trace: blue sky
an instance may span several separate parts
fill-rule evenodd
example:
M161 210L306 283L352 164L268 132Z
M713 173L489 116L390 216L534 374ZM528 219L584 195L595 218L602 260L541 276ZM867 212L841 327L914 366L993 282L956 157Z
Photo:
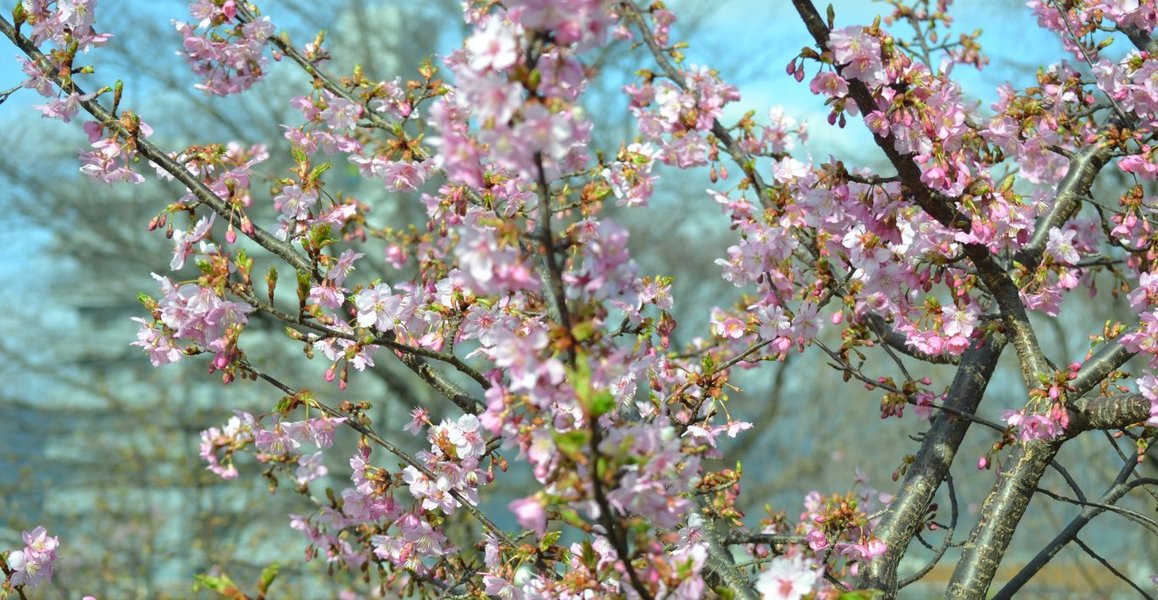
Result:
M744 100L731 112L736 116L753 109L761 118L773 104L783 106L786 114L810 123L810 152L871 161L877 159L864 127L854 120L843 130L827 125L822 101L808 93L807 82L797 83L783 70L789 59L811 41L790 3L785 0L732 0L709 6L710 15L689 41L688 58L692 64L707 64L719 68L724 79L740 87ZM1016 0L972 0L956 2L957 31L983 30L981 44L993 62L983 71L959 67L956 73L968 95L987 105L995 98L994 88L1006 79L1020 86L1033 82L1033 65L1046 64L1065 56L1053 35L1038 29L1029 10ZM21 258L12 253L22 247L30 256L46 239L41 233L23 231L9 222L0 235L0 242L7 248L8 260L0 261L0 276L10 281L20 277ZM861 0L839 0L834 3L837 26L868 23L887 5ZM0 107L0 123L8 119L40 119L31 106L42 101L32 90L21 90ZM180 0L132 1L132 9L146 11L161 24L185 16L187 3ZM15 59L0 60L0 90L17 85L25 78ZM112 32L125 21L115 21L117 3L108 0L97 7L109 10L103 16ZM126 102L131 105L138 104L138 94L148 95L147 82L141 82L127 93ZM180 39L174 30L171 39L160 42L158 52L178 51ZM99 81L110 84L121 73L113 69L102 69ZM678 15L688 0L673 0L669 4ZM18 50L6 41L0 41L12 57ZM685 39L678 22L672 39ZM268 3L267 10L278 18L276 3ZM0 207L8 203L0 191ZM78 148L83 140L77 131Z
M718 4L697 37L690 39L689 57L694 62L724 67L725 72L748 57L767 62L757 68L750 64L743 65L744 76L736 80L749 102L766 107L775 104L782 104L792 113L804 114L815 111L819 103L808 94L806 87L796 83L783 72L788 59L811 41L790 3L785 0L730 0ZM983 73L963 68L957 74L967 89L984 99L991 98L994 85L1005 79L1026 81L1033 74L1020 66L1048 63L1051 58L1062 56L1061 47L1052 34L1039 30L1029 10L1016 0L969 0L957 2L953 8L957 31L983 30L982 45L994 61ZM875 15L889 7L881 3L862 0L838 0L834 2L838 26L869 23ZM176 0L133 2L134 10L143 10L162 23L185 16L184 2ZM0 60L0 90L20 84L24 77L15 60ZM39 102L34 93L26 91L14 95L1 109L0 117ZM686 0L673 0L668 3L678 15ZM173 53L179 49L179 38L174 31L171 46ZM3 41L11 56L18 52L13 46ZM277 16L276 3L270 3L270 12ZM682 40L678 22L674 36ZM824 3L816 3L823 12Z
M781 105L786 114L809 122L811 139L810 151L832 153L845 158L873 158L854 149L863 148L875 149L864 126L852 119L844 130L827 125L823 100L808 93L807 80L800 84L784 72L788 60L813 42L788 0L733 0L714 14L708 23L703 43L694 41L688 53L691 61L707 64L720 63L723 77L739 86L743 96L741 113L747 110L756 110L758 115L764 115L770 106ZM1035 83L1035 66L1047 65L1067 57L1055 35L1039 28L1030 10L1020 0L957 0L950 9L954 16L953 35L981 28L980 44L992 62L982 70L958 66L953 72L968 97L980 100L984 109L997 98L995 88L1006 80L1019 87ZM838 0L833 2L837 27L870 24L876 15L890 8L882 3L863 0ZM734 65L737 56L753 56L748 64ZM907 26L894 25L896 35L909 35ZM823 14L826 4L816 1L817 8ZM813 62L807 70L810 77L816 68Z

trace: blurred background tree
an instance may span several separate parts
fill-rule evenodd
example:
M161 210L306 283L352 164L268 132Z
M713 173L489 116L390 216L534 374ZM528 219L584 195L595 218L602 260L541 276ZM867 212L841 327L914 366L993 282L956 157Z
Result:
M72 598L83 592L106 598L188 597L193 575L225 568L237 582L252 582L271 556L287 557L286 544L305 546L283 515L309 506L293 493L273 494L245 463L241 480L225 483L206 471L197 454L198 432L229 419L228 406L266 412L276 400L266 388L237 383L224 388L195 360L156 371L129 342L135 338L136 292L156 288L149 272L165 273L171 248L144 225L179 190L167 183L97 188L77 172L78 131L6 106L1 114L0 147L19 150L0 156L3 243L9 250L2 314L0 424L0 541L17 538L21 529L45 522L64 542L62 572L50 594ZM760 517L766 504L793 515L809 490L841 491L859 469L870 486L884 490L925 424L909 415L903 421L878 419L880 395L840 380L838 372L795 356L760 378L741 378L730 409L756 425L727 455L740 457L745 466L749 516ZM117 39L95 57L99 73L125 78L125 101L153 124L164 147L234 140L243 145L270 143L270 158L261 169L272 181L287 174L290 162L280 127L301 117L285 100L309 90L310 82L298 69L278 67L251 93L223 100L194 90L169 18L185 19L186 2L103 0L102 12L121 16L100 21ZM757 110L800 99L814 139L809 150L870 164L881 160L855 141L855 133L828 127L818 101L783 73L783 62L808 41L798 21L778 7L734 0L728 8L712 2L671 2L680 18L674 38L692 40L691 62L710 62L743 91L758 90L745 105ZM458 2L388 3L360 0L272 0L261 5L299 46L325 30L333 73L349 73L356 63L373 79L411 78L420 61L454 48L463 29ZM662 179L650 212L619 215L632 232L631 249L647 273L674 273L679 346L702 334L708 310L737 300L712 259L726 254L726 220L701 188L672 173ZM341 397L373 402L379 430L414 450L414 439L398 431L413 406L429 406L435 419L454 412L383 352L372 381L362 377ZM424 210L414 195L396 194L360 178L352 165L338 164L338 189L371 205L376 226L418 222ZM597 78L590 114L597 125L593 146L610 157L631 134L625 99L615 78ZM1117 471L1116 441L1086 441L1058 457L1078 484L1092 485ZM1034 56L1001 45L989 47L995 66L973 77L978 90L990 90L1009 76L1033 77ZM1090 540L1108 555L1158 556L1153 537L1116 526ZM1007 355L985 402L991 418L1025 392L1012 357ZM322 560L307 564L303 559L283 567L279 584L296 591L331 589ZM966 527L970 509L989 488L993 473L960 468L956 485ZM1021 532L1054 531L1078 509L1037 500ZM1117 584L1073 555L1062 555L1074 568L1062 587L1112 592ZM629 73L646 66L619 44L595 59L608 72ZM1078 359L1088 345L1058 325L1044 341ZM996 434L975 428L960 456L965 463L986 452ZM992 14L1023 9L1014 0L983 0L962 9ZM886 6L836 1L837 15L887 10ZM248 342L247 350L277 362L280 344ZM1045 540L1022 533L1016 550L1031 555ZM1041 486L1063 490L1069 486L1056 471ZM484 499L501 507L520 490L501 490L505 497ZM1124 505L1139 510L1154 510L1152 497ZM991 22L998 34L1023 25ZM308 385L316 386L326 365L318 364ZM1124 317L1128 305L1119 299L1112 308ZM266 323L271 342L281 336L272 323ZM334 477L345 477L345 465L334 465ZM268 196L254 199L272 213ZM871 373L893 368L871 364ZM923 556L913 553L914 571Z

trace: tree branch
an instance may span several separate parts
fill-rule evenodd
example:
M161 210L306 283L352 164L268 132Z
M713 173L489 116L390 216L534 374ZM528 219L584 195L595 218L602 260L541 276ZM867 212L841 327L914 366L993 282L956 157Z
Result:
M1060 532L994 596L994 600L1005 600L1011 598L1067 544L1076 537L1083 527L1095 517L1105 511L1103 507L1088 506ZM1101 504L1112 504L1116 502L1129 491L1130 487L1126 485L1126 480L1137 465L1137 460L1125 462L1114 482L1101 497Z
M1069 382L1071 389L1071 397L1078 398L1096 387L1112 372L1124 365L1135 354L1124 348L1120 343L1116 342L1102 348L1092 356L1084 363L1074 379Z
M186 186L195 197L221 217L240 229L242 224L242 214L219 197L193 174L153 143L141 138L127 128L95 98L79 101L80 105L102 125L116 131L127 138L134 139L138 153L153 162ZM74 83L66 87L52 61L40 51L32 41L19 33L7 19L0 15L0 31L37 64L41 71L60 88L84 96L85 92ZM288 243L277 238L263 229L254 225L252 234L246 234L263 248L282 259L299 271L312 274L314 269L308 260L300 254Z
M964 244L964 251L976 269L980 279L997 303L1022 367L1022 376L1029 388L1037 388L1039 375L1045 375L1051 370L1043 355L1017 288L1005 270L983 244ZM884 153L897 172L907 197L943 226L969 232L972 225L969 219L954 208L954 200L929 188L921 179L922 172L912 155L899 152L890 138L886 138L874 133L873 137L876 144ZM793 0L794 5L820 49L827 51L829 30L810 0ZM865 83L854 78L847 78L850 94L865 115L877 106L873 95Z
M1031 241L1016 253L1015 260L1024 265L1031 271L1039 265L1051 230L1062 226L1079 211L1082 201L1090 195L1090 190L1097 175L1112 157L1112 146L1104 141L1084 147L1069 158L1069 167L1056 192L1053 205L1048 213L1039 218Z
M972 533L947 591L950 596L983 597L1007 548L1015 528L1027 507L1039 480L1064 440L1034 440L1018 444L985 502L980 520ZM1009 275L984 245L966 244L963 250L974 266L981 281L997 303L1008 335L1018 355L1022 376L1028 389L1040 388L1040 379L1049 375L1052 370L1041 349L1018 290ZM970 219L956 211L954 200L929 188L921 179L921 169L912 156L899 152L890 139L874 134L874 139L899 174L905 195L942 225L967 232L971 230ZM1100 169L1109 158L1103 143L1076 157L1059 192L1059 201L1037 233L1047 236L1052 223L1062 223L1072 216ZM810 0L793 0L794 5L819 47L827 52L829 30ZM864 83L854 78L848 78L850 95L865 115L877 106L874 95ZM1039 250L1023 256L1025 266L1032 270L1040 263L1041 254Z
M747 577L738 569L731 554L725 546L726 541L722 539L715 523L703 513L702 507L698 506L694 509L694 514L700 518L701 522L700 530L701 538L708 547L707 567L720 578L737 597L746 600L755 600L756 596Z
M870 313L865 316L865 320L870 329L878 335L883 344L917 360L933 364L960 364L960 357L948 354L933 355L918 350L908 345L906 336L890 327L883 318L874 313Z
M411 456L399 447L384 439L371 429L352 419L342 412L315 399L310 405L333 417L346 419L343 423L421 472L432 481L438 479L438 475L432 471L422 462ZM479 508L473 504L457 490L451 489L447 492L487 530L505 544L514 545L513 540ZM296 396L299 391L251 365L246 365L254 374L287 395Z
M681 89L686 91L687 85L682 72L668 58L665 51L655 40L639 7L631 0L625 0L620 4L625 10L625 18L633 23L664 75ZM718 120L713 120L711 132L722 143L724 148L752 183L761 202L767 200L763 195L768 186L755 168L755 162L751 156L742 149L738 143Z
M1097 396L1076 402L1070 412L1070 421L1066 433L1067 438L1071 438L1085 431L1122 429L1149 420L1151 402L1139 393L1127 393L1110 396Z
M81 100L80 105L99 122L125 136L134 138L138 153L151 161L183 184L200 201L229 223L241 228L242 214L219 197L201 181L156 145L135 135L124 126L117 117L103 107L97 99ZM399 358L402 363L417 374L437 391L468 413L477 414L482 403L466 394L436 371L422 358L410 352L403 352ZM279 239L260 227L253 225L253 234L246 234L260 246L281 259L300 272L309 273L316 281L319 277L310 261L295 250L291 244ZM9 21L0 15L0 32L10 39L18 48L35 61L44 73L59 87L63 87L57 69L52 68L53 63L27 38L19 33ZM84 91L72 83L68 90L84 95ZM471 375L470 370L464 372L477 379L476 374Z
M972 413L976 410L984 394L1005 344L1004 338L997 336L984 339L979 346L966 352L962 358L944 404L947 410L939 411L924 438L915 460L908 470L901 488L889 505L873 533L886 545L886 553L870 561L865 567L857 587L883 590L887 597L893 597L897 590L897 568L911 541L925 523L925 516L937 490L948 475L957 451L971 423L968 419L958 417L948 410Z

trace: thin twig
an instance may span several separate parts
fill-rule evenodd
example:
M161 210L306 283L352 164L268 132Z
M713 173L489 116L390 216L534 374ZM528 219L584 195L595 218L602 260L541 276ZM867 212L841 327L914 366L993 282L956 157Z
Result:
M372 430L352 419L347 418L346 414L315 399L310 405L333 417L345 419L344 423L371 441L418 470L431 480L437 480L438 476L423 463L410 455L399 447L384 439ZM513 544L513 540L484 513L457 490L451 488L448 493L490 532L505 544ZM288 396L297 396L300 392L265 372L258 369L252 365L246 365L247 369Z

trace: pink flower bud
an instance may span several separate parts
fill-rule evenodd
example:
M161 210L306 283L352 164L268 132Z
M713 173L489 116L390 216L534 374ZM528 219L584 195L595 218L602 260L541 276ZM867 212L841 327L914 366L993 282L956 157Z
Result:
M814 529L808 533L806 537L809 547L814 551L818 551L822 550L828 546L828 541L824 533L819 529Z
M511 502L508 507L514 514L517 522L524 528L534 531L541 538L545 533L547 521L547 515L544 505L536 495Z

